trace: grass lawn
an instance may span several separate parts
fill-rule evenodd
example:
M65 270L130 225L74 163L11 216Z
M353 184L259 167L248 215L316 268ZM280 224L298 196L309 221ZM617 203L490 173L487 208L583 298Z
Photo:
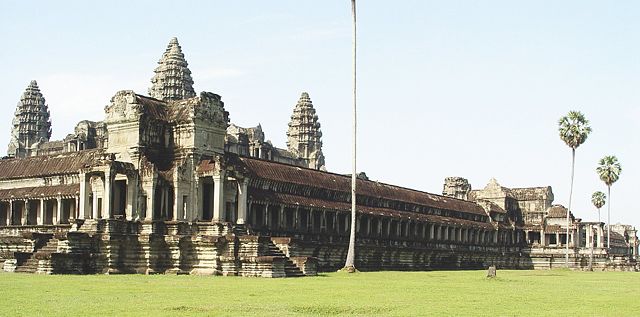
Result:
M563 270L543 271L514 271L498 270L498 278L490 280L485 278L486 271L382 272L349 274L343 273L330 273L316 277L281 279L156 275L152 276L136 275L47 276L24 274L0 273L0 316L35 316L39 315L80 316L128 315L133 316L220 315L397 315L408 316L412 315L549 316L640 316L640 273L620 272L575 272Z

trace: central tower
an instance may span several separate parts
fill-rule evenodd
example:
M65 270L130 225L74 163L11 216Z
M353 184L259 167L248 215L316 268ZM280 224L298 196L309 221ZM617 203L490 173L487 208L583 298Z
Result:
M177 39L174 36L170 41L166 50L158 62L159 66L154 70L155 74L151 80L152 84L148 94L155 99L167 101L174 100L180 100L195 97L196 94L193 88L193 80L191 76L191 72L188 68L188 64L185 58Z
M322 143L321 139L322 135L317 115L310 98L307 92L303 92L299 100L294 109L287 133L287 146L289 151L295 154L302 159L306 161L308 167L319 170L325 168L325 159L322 150Z

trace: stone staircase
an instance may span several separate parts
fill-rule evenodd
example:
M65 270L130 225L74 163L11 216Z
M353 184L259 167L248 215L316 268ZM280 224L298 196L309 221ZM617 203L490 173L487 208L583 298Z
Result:
M272 256L283 257L285 260L285 277L301 277L305 276L305 275L292 260L288 257L271 241L269 241L268 246L268 250L265 255L268 256Z
M240 236L249 235L250 233L249 229L243 224L235 224L233 227L233 234L236 236Z
M40 248L35 250L27 260L17 265L14 272L19 273L39 273L50 274L52 273L51 262L51 254L57 252L59 239L51 238ZM44 265L40 265L40 261L45 261Z

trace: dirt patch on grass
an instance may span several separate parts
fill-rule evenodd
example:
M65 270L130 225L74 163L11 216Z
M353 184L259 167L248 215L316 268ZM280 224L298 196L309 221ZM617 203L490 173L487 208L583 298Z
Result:
M290 308L289 310L294 313L300 314L323 315L321 316L336 315L377 315L391 312L393 309L392 307L380 306L358 307L338 306L316 305L306 305L304 306L298 306Z

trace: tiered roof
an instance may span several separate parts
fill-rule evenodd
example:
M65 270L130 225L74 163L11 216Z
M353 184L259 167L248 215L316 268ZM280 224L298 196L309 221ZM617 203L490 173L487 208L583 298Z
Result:
M13 156L17 154L16 150L23 152L34 144L40 141L49 141L51 134L51 127L50 114L44 98L40 90L36 81L32 80L22 95L20 100L16 107L15 116L12 123L11 140L8 149L8 155ZM22 155L18 153L18 156L24 156Z
M179 100L194 97L196 96L193 86L193 80L186 60L176 37L171 40L166 50L159 61L159 66L154 70L155 74L151 80L152 86L149 90L150 96L157 99L166 101L171 100Z

